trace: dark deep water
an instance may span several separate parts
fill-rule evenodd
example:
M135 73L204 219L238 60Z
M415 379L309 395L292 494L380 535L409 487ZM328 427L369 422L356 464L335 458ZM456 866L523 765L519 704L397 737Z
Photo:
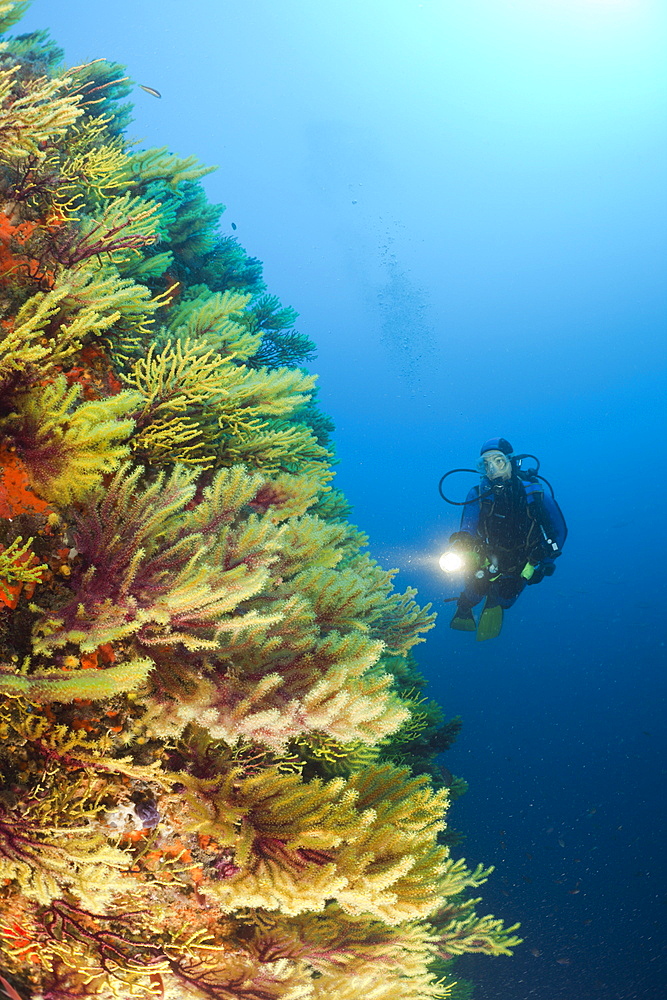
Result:
M483 890L485 906L508 921L521 920L525 943L510 960L465 957L458 968L478 983L478 1000L629 1000L667 997L664 933L667 902L664 849L665 703L665 633L660 610L667 596L659 553L662 542L648 527L653 519L654 494L640 474L660 450L661 393L646 380L641 402L635 398L633 426L642 427L643 438L634 441L621 416L630 406L628 387L573 405L550 444L539 446L545 475L554 482L571 531L555 576L536 587L528 588L507 616L500 638L483 644L447 628L452 606L445 606L434 631L416 652L435 695L449 713L463 715L464 731L446 758L447 766L470 782L469 792L454 806L453 823L467 835L462 850L470 862L489 861L498 868ZM392 539L372 547L382 561L406 564L405 580L418 586L422 597L435 602L456 592L443 589L439 570L419 565L420 557L439 551L458 515L436 496L439 471L471 461L449 442L433 455L427 450L409 468L401 467L414 430L385 424L365 435L374 470L362 458L356 468L341 471L341 478L365 483L355 515L375 539ZM604 476L598 445L612 416L620 455L633 456L625 475ZM530 440L533 423L547 418L519 412L499 421L488 416L494 434L510 426L509 440ZM362 429L352 418L341 429L348 449ZM412 512L409 521L400 521L403 509Z
M49 27L72 64L103 55L126 64L135 80L161 89L160 102L137 90L135 134L141 141L221 166L205 183L210 199L228 204L222 227L235 223L241 244L264 261L268 289L301 313L299 328L318 344L322 408L336 421L340 485L354 505L353 520L371 535L371 552L443 612L417 657L445 711L464 719L464 730L445 763L471 785L451 814L469 863L494 863L498 869L484 889L484 911L521 924L525 942L512 958L465 957L459 971L477 981L477 1000L663 1000L667 997L665 848L665 463L667 432L665 416L667 85L667 9L647 0L470 0L466 3L362 0L250 0L242 5L222 1L118 0L110 8L77 0L36 0L19 30ZM523 594L498 639L484 644L448 628L451 591L434 562L459 518L436 494L439 475L453 466L474 464L482 441L498 434L539 457L569 522L570 536L555 576Z

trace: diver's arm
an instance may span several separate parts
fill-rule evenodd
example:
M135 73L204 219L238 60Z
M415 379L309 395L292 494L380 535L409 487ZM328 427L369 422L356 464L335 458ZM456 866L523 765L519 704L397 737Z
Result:
M551 576L555 570L555 560L560 554L567 532L565 522L557 503L550 495L543 493L535 501L535 507L536 519L541 529L542 537L529 554L528 560L521 574L528 584L537 584L546 576Z
M546 491L542 496L541 513L541 525L552 550L551 558L555 558L560 554L566 538L567 532L564 518L557 503Z

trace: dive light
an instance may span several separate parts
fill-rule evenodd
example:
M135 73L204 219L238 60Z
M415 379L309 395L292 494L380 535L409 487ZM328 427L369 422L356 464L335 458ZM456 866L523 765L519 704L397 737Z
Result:
M443 572L450 573L455 573L465 569L465 560L459 553L451 549L447 549L441 556L439 560L439 565Z

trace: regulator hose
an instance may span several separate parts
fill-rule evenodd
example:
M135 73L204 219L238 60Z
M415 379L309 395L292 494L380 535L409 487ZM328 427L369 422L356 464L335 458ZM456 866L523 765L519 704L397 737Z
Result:
M479 475L478 471L466 468L456 468L444 474L439 481L438 488L441 498L451 505L461 506L477 502L484 497L492 494L490 492L481 496L483 497L477 496L470 500L458 501L452 500L445 495L443 491L443 483L449 476L455 473L462 472L471 473L476 476Z

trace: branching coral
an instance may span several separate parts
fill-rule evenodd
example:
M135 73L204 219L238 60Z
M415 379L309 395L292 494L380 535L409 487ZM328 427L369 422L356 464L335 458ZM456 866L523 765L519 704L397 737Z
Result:
M219 472L212 500L204 506L210 518L188 526L183 515L196 492L196 473L178 465L168 477L161 473L150 486L140 491L137 487L143 468L121 469L98 500L75 527L73 535L80 563L72 573L70 598L64 606L44 615L36 626L36 651L42 653L76 642L83 651L133 636L145 647L177 645L193 650L218 647L220 633L235 635L274 622L277 616L242 610L243 604L264 587L272 557L271 546L231 565L221 559L204 559L214 533L223 533L225 521L236 513L234 506L239 490L243 491L245 472Z
M61 303L69 293L69 286L62 286L45 294L39 293L33 296L23 305L14 318L2 324L2 338L0 342L0 384L5 392L17 384L24 383L30 384L57 368L81 346L76 329L61 326L57 340L48 339L45 332L59 311Z
M0 33L4 33L20 20L29 5L30 0L0 0Z
M35 254L42 262L66 268L74 268L90 258L101 258L103 254L107 260L119 265L142 249L158 242L161 237L157 228L159 205L124 196L107 203L102 218L86 220L83 224L69 223L56 231L51 239L43 242L40 254Z
M330 476L325 466L328 452L317 444L308 426L281 424L281 418L299 407L313 386L314 378L288 369L258 372L233 363L231 356L221 356L207 345L207 338L194 340L188 339L167 343L159 353L150 347L146 358L135 363L132 375L124 377L124 382L143 395L143 405L137 419L137 431L133 444L137 455L154 463L175 462L195 463L206 467L244 461L270 471L279 470L318 472L324 481ZM214 302L212 313L220 315L219 306Z
M26 157L31 154L40 156L41 144L53 138L64 138L69 127L83 114L80 95L68 93L73 81L72 76L50 79L39 79L22 84L28 92L15 97L17 68L6 70L0 70L0 154L6 159Z
M446 962L465 951L507 955L519 940L495 918L474 913L478 900L468 898L490 873L453 857L445 816L458 782L433 761L457 731L426 699L409 653L435 618L363 550L367 539L347 522L345 499L331 487L331 423L316 409L314 378L302 369L314 346L293 328L297 315L264 290L260 263L216 229L223 207L209 205L199 182L209 169L162 149L136 151L123 135L130 84L122 68L101 59L64 72L58 48L40 31L0 46L0 781L0 938L3 990L50 1000L152 1000L438 1000L452 993ZM14 24L26 4L0 0L0 31Z
M139 150L132 157L125 160L119 172L118 180L123 186L133 190L133 194L145 194L150 185L160 181L165 184L173 191L178 191L181 184L199 180L217 168L200 165L195 156L184 159L168 151L167 147Z
M74 698L91 699L103 699L110 698L118 693L134 690L145 680L154 665L148 657L132 659L124 663L98 670L90 669L80 671L20 674L0 666L0 692L11 694L18 694L45 703L56 701L66 702Z
M196 298L189 297L171 310L169 317L169 329L180 338L200 340L220 355L243 360L255 353L261 341L261 334L249 333L245 325L240 321L243 313L250 300L250 295L242 295L228 291L222 294L218 293L211 294L205 286Z
M32 596L36 583L40 582L47 567L43 565L37 565L38 561L30 547L33 539L29 539L24 543L22 537L18 535L6 549L0 544L0 601L11 607L15 607L19 595L26 584L26 596Z
M65 151L56 146L50 158L51 170L58 169L59 181L55 195L54 206L57 211L74 215L85 206L101 204L123 185L122 175L129 160L121 139L108 137L106 133L107 119L101 118L94 119L88 118L69 129L67 147Z
M3 207L6 215L13 216L19 211L26 217L38 217L45 215L64 221L76 221L78 212L95 206L121 185L118 176L127 158L119 139L108 139L106 132L107 120L85 119L68 128L68 142L65 149L53 138L47 143L42 143L39 154L32 153L24 157L6 158L0 172L0 187L9 196Z
M518 923L509 927L504 927L502 922L490 916L478 917L473 908L481 902L480 898L467 900L456 907L456 916L450 907L433 918L434 925L439 928L438 944L440 952L445 959L468 953L479 953L497 955L509 955L522 940L515 933L519 927Z
M68 389L66 379L62 376L51 383L17 395L14 400L14 410L0 422L0 429L9 433L39 495L49 500L67 503L83 499L99 485L104 475L116 469L129 452L127 441L134 425L127 416L137 405L138 395L127 392L103 400L77 403L83 389L76 383Z
M114 267L108 264L102 267L88 263L75 271L59 275L48 292L37 292L25 301L12 318L0 323L0 387L3 392L3 409L7 408L7 394L18 388L27 388L73 366L85 345L99 344L103 335L113 338L113 345L120 349L129 336L142 337L147 335L155 312L164 302L160 296L151 296L148 289L128 279L121 279Z

